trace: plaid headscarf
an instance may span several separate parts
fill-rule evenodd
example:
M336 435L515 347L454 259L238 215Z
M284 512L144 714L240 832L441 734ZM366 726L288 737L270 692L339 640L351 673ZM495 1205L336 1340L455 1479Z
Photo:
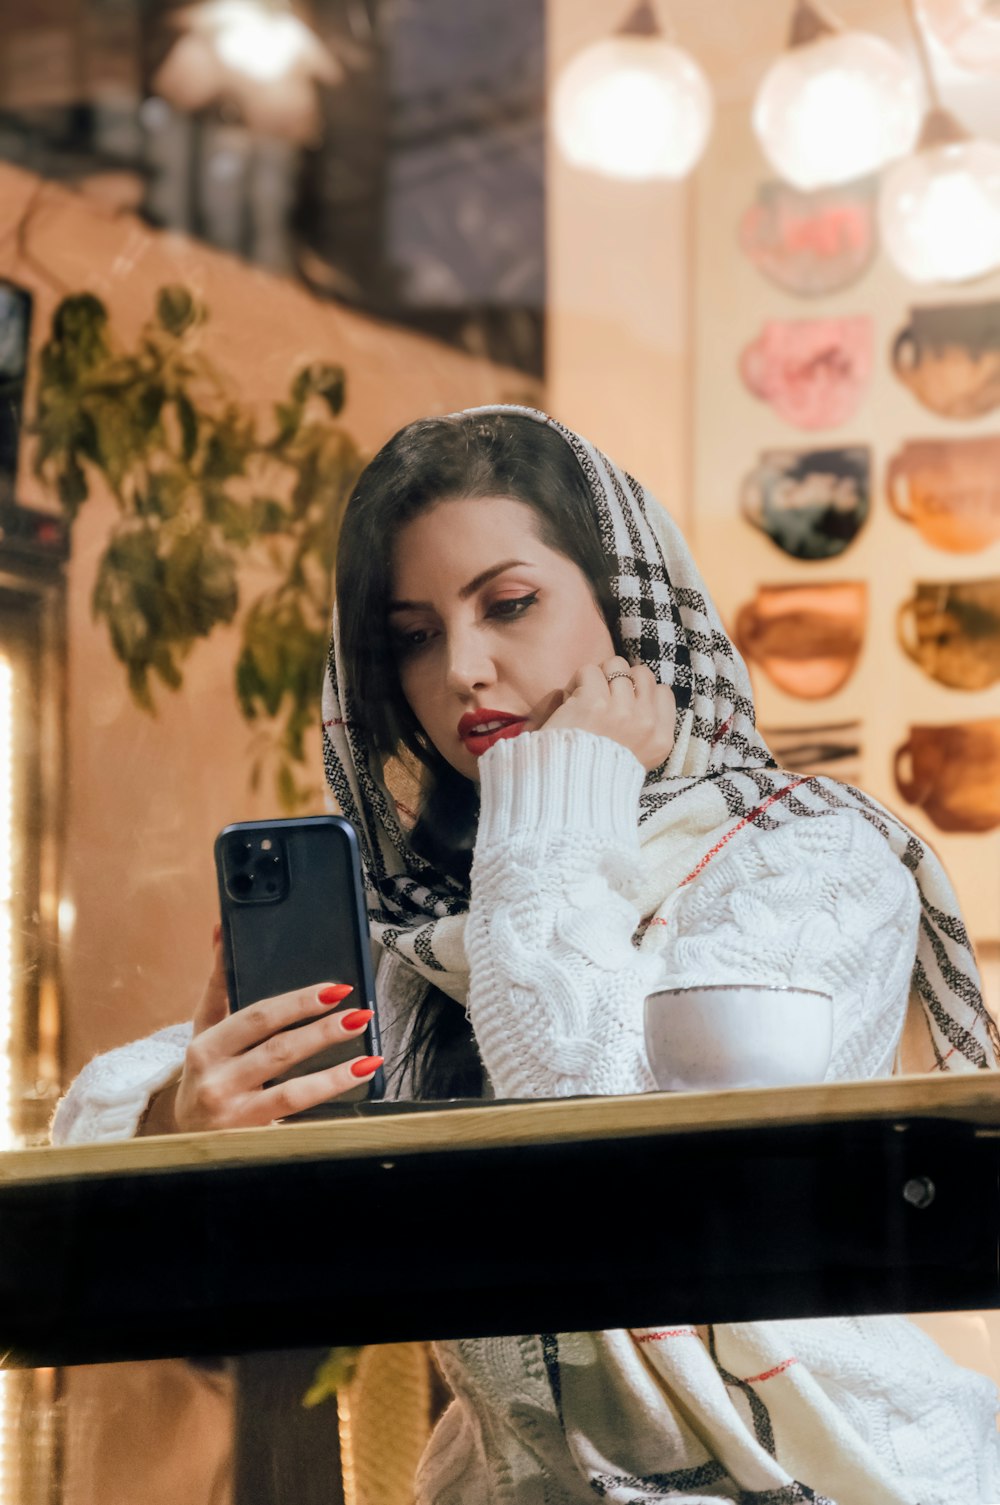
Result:
M911 985L923 1009L934 1066L949 1071L993 1068L1000 1059L1000 1035L983 1001L972 947L951 885L937 857L897 817L860 790L825 777L804 777L779 768L756 728L752 691L745 664L729 639L680 532L664 509L631 477L580 436L538 411L521 407L492 405L452 416L465 424L515 414L550 426L568 443L586 478L598 524L627 658L650 667L659 682L671 685L676 701L675 743L665 765L647 778L640 798L639 829L644 843L681 819L703 831L704 860L747 824L764 830L846 809L858 811L880 834L917 882L921 904L919 935ZM356 827L361 849L372 933L385 949L459 1000L465 999L462 933L469 892L412 850L407 835L408 816L389 793L383 768L354 722L335 612L323 698L323 750L328 786L340 810Z

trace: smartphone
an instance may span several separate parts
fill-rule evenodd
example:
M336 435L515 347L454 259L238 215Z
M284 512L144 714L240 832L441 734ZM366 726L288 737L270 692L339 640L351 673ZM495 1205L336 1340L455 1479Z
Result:
M335 815L234 823L221 830L214 847L219 893L223 954L230 1008L234 1010L268 997L325 982L346 983L354 989L339 1009L376 1008L370 940L357 837L351 822ZM328 1048L290 1069L280 1080L298 1076L361 1056L381 1054L376 1012L363 1035ZM342 1104L380 1099L385 1089L381 1069L350 1092L293 1116L297 1119L331 1116Z

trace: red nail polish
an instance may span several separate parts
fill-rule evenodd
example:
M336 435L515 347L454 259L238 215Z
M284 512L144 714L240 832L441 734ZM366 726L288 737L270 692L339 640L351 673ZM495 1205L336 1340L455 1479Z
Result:
M373 1015L373 1010L358 1009L340 1015L341 1024L345 1030L357 1030L368 1024Z
M353 991L353 987L349 985L332 985L320 989L317 996L319 1002L326 1005L333 1005L342 1001Z
M359 1078L370 1076L383 1064L384 1057L378 1056L366 1056L358 1059L351 1066L350 1070L352 1075Z

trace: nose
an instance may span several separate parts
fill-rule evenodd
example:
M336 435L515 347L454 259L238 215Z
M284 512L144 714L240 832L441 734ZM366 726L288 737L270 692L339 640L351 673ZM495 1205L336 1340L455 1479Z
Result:
M449 690L462 697L478 693L497 682L497 672L495 663L480 635L474 629L450 633L448 638L447 673L447 683Z

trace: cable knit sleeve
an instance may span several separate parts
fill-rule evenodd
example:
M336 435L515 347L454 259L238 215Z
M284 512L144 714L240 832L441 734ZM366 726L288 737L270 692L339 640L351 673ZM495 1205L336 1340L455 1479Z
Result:
M496 1096L564 1096L585 1093L625 1093L656 1088L644 1055L642 999L658 983L659 965L630 944L640 916L631 895L639 868L638 803L645 772L630 751L611 741L585 732L561 729L500 741L481 759L481 807L465 943L470 967L469 1014Z
M114 1049L94 1058L82 1069L57 1107L51 1129L51 1140L57 1144L79 1144L133 1138L151 1097L165 1086L180 1071L192 1030L190 1022L168 1027L142 1039Z
M469 1012L483 1058L497 1096L549 1096L653 1090L643 1039L643 999L656 987L751 981L818 988L834 997L834 1046L830 1078L888 1074L902 1026L916 941L920 900L912 877L858 812L840 811L766 830L747 827L691 883L666 895L641 951L631 943L640 918L634 899L642 866L636 819L644 771L626 748L587 733L562 729L500 742L481 761L481 807L466 943L470 969Z

